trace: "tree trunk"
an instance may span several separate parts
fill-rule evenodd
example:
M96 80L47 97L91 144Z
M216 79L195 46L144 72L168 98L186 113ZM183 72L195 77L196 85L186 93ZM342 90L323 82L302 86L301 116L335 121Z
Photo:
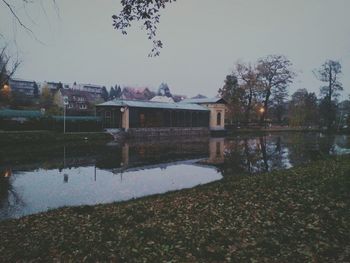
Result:
M332 70L330 67L329 74L329 79L328 96L328 109L330 113L332 110ZM328 116L327 125L328 130L330 130L332 126L332 119L333 118L329 117Z
M265 97L263 109L265 110L262 112L260 120L262 124L264 122L267 114L268 108L268 104L271 93L270 89L268 89Z
M250 120L250 114L252 101L253 93L251 87L249 90L248 103L245 115L246 122L248 122L249 124Z

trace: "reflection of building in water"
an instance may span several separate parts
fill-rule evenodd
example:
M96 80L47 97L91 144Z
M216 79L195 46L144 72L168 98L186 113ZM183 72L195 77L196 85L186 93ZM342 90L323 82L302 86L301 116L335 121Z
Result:
M124 143L122 147L115 148L112 156L105 156L105 159L98 160L97 166L101 168L108 168L112 169L116 172L119 172L131 169L145 169L145 167L154 167L156 166L163 169L167 167L171 163L195 161L199 159L207 159L209 156L208 142L210 141L207 138L199 140L175 140L171 141L167 140L162 142L154 141L141 142L137 141L129 141ZM115 157L119 156L119 158Z
M129 144L127 143L125 143L122 148L122 163L119 165L122 167L127 167L129 164Z
M209 157L207 161L207 163L212 164L219 164L224 163L224 156L225 142L224 138L211 138L209 141Z
M65 173L64 176L64 181L63 179L64 183L68 183L69 178L68 174Z

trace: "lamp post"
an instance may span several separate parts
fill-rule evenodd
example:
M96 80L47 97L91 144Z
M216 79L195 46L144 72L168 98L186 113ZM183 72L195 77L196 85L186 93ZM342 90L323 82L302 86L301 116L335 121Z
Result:
M265 120L263 118L263 116L265 112L265 108L263 107L262 106L259 110L259 111L261 115L260 119L261 117L261 125L263 121L265 122Z
M63 129L64 135L66 131L66 106L67 106L69 102L68 100L68 96L64 96L63 98L64 114L64 123L63 127L64 125Z

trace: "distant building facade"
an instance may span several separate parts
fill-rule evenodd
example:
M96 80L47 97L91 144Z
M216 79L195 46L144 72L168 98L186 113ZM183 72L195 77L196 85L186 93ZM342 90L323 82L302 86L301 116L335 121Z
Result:
M58 82L46 82L43 84L46 84L49 89L53 94L61 88L68 89L70 88L69 84Z
M92 113L93 109L93 106L97 103L101 102L101 100L96 100L94 96L92 96L89 92L85 91L69 89L61 89L56 92L56 93L54 97L54 103L61 108L63 108L64 107L63 98L66 97L68 98L68 105L66 105L66 109L68 112L75 113Z
M78 84L74 83L72 86L72 90L76 90L85 92L90 94L90 97L94 99L94 100L98 100L102 98L103 86L99 85L91 84Z
M29 97L34 97L35 93L35 89L36 83L33 81L17 79L10 79L9 81L9 85L12 93L17 93L22 94Z

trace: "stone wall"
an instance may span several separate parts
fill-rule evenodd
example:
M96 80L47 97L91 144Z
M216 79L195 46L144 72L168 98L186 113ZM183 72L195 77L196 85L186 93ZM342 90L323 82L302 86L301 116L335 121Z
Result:
M139 138L144 137L142 138L155 137L179 137L186 136L184 137L199 136L209 136L210 133L208 128L202 127L195 127L191 128L185 127L173 127L169 128L132 128L128 129L127 133L129 138Z

